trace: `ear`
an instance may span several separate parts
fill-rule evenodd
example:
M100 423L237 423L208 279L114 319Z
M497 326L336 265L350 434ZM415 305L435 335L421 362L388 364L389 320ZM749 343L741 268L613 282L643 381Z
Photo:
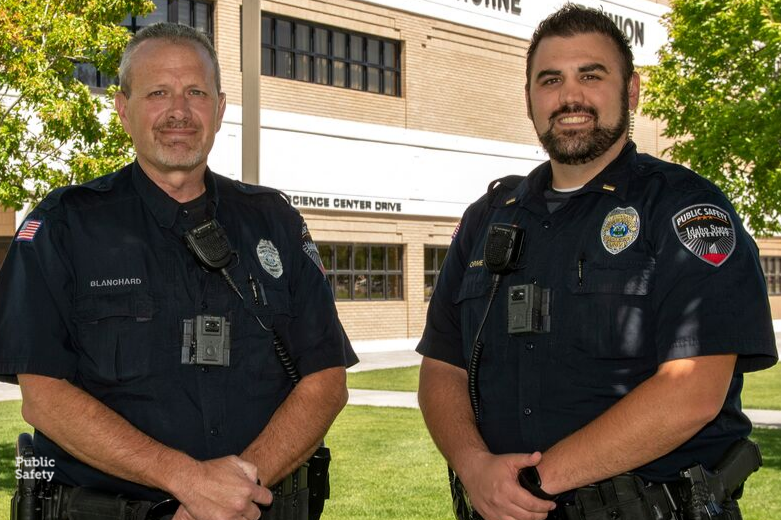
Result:
M219 101L218 102L218 111L216 120L216 124L215 133L220 130L222 122L226 108L227 100L225 93L220 93L218 97Z
M629 82L628 87L629 110L634 112L637 107L639 102L640 88L640 82L641 82L639 74L637 72L633 72Z
M114 99L114 103L115 109L126 132L130 135L129 128L129 123L126 112L128 100L127 95L123 92L118 90L115 94Z

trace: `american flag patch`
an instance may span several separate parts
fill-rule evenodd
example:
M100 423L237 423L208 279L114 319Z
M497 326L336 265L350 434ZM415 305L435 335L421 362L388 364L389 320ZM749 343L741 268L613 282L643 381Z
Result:
M454 240L458 234L461 225L461 221L459 221L456 226L451 236L451 240Z
M15 241L33 241L34 236L42 225L42 221L30 219L25 221L20 228L18 232Z

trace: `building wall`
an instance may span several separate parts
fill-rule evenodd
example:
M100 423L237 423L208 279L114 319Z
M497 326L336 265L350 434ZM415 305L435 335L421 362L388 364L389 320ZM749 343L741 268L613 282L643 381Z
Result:
M322 211L306 210L301 212L306 219L310 232L317 242L365 243L384 244L403 244L404 299L400 301L361 302L347 301L337 301L337 309L349 337L354 340L385 339L416 337L422 333L427 306L424 296L423 254L425 246L448 246L458 219L433 219L426 217L398 217L392 218L350 213L335 215Z
M3 263L10 245L11 240L14 235L16 230L15 213L13 210L7 210L0 207L0 266Z
M761 256L768 256L781 257L781 237L772 238L758 239L756 241L759 247ZM781 295L774 295L769 297L772 313L774 320L781 320Z
M538 146L538 140L527 117L524 95L526 40L358 1L294 0L261 1L261 9L265 12L402 41L402 98L265 76L261 76L261 108L424 131ZM216 43L223 73L223 85L230 104L241 105L241 76L239 58L239 0L220 0L216 9L217 28ZM640 115L635 123L641 151L659 155L665 146L658 138L658 124Z

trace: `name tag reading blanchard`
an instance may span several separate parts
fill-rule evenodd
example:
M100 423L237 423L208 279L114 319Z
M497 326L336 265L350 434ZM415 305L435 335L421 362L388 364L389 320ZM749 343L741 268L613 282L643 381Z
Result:
M198 315L193 319L183 319L182 364L225 366L230 366L230 323L225 317L217 316Z

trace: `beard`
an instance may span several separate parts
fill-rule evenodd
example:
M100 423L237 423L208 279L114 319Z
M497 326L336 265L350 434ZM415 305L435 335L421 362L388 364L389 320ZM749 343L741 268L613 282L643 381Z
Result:
M161 165L169 169L178 170L185 170L193 168L204 161L206 156L200 142L195 141L194 146L190 146L186 143L182 141L168 143L158 142L153 151L155 160ZM179 122L168 122L157 127L156 130L161 130L167 128L189 128L192 126L186 121Z
M625 92L622 97L621 117L615 126L601 126L599 118L595 109L576 104L563 106L550 116L548 130L538 136L543 147L552 159L560 163L570 165L585 164L604 154L627 130L629 126L628 96ZM589 113L594 119L594 127L586 130L565 130L558 134L554 133L554 124L555 118L568 113Z

